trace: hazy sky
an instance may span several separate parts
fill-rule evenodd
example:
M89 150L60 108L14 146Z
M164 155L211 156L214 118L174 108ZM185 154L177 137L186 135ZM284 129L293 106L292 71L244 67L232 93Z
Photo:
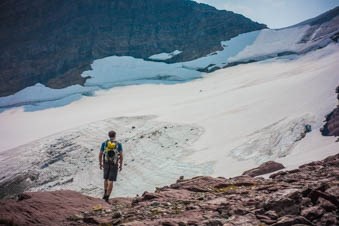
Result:
M271 28L280 28L285 27L296 24L310 18L312 18L322 13L339 5L339 0L196 0L194 1L206 3L215 7L219 9L224 9L238 13L250 18L251 19L263 23L267 25Z

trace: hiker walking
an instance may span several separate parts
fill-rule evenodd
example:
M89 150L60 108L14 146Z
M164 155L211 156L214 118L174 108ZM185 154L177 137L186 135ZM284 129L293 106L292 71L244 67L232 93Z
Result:
M115 131L111 131L108 133L109 139L102 143L101 148L99 154L99 162L100 170L104 169L103 170L104 174L104 194L103 199L107 202L108 202L110 194L111 194L113 187L113 182L117 180L118 168L120 172L122 170L123 156L123 151L121 143L120 143L115 140L116 136L116 132Z

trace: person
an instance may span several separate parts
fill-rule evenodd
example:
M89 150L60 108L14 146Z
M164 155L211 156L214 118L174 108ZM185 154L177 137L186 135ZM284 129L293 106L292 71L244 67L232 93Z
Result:
M114 131L109 131L108 135L109 139L102 143L99 154L99 166L101 171L103 168L104 188L104 194L103 199L107 202L109 202L109 197L112 191L113 187L113 182L117 180L118 168L120 172L122 170L123 158L123 151L121 143L120 143L115 140L116 136L116 132Z

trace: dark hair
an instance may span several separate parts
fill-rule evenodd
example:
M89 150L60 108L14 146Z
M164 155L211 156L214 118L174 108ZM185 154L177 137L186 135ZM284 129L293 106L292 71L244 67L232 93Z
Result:
M116 132L112 130L113 131L109 131L108 136L111 138L115 138L116 134Z

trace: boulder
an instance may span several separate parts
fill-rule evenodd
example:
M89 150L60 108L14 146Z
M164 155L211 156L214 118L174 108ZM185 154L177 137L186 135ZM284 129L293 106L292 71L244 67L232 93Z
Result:
M309 220L311 220L311 221L318 218L322 218L321 217L324 213L325 212L324 209L318 206L314 206L310 207L306 209L304 209L301 213L301 215Z
M299 224L306 225L313 225L312 223L303 217L301 216L297 216L289 215L291 216L287 216L281 217L277 223L272 224L272 226L291 226Z
M339 223L339 222L336 215L332 213L325 213L322 217L320 222L322 226L323 225L338 225Z
M280 163L278 163L273 161L269 161L260 165L259 167L255 168L246 171L241 175L246 175L254 177L257 176L274 172L286 168Z

